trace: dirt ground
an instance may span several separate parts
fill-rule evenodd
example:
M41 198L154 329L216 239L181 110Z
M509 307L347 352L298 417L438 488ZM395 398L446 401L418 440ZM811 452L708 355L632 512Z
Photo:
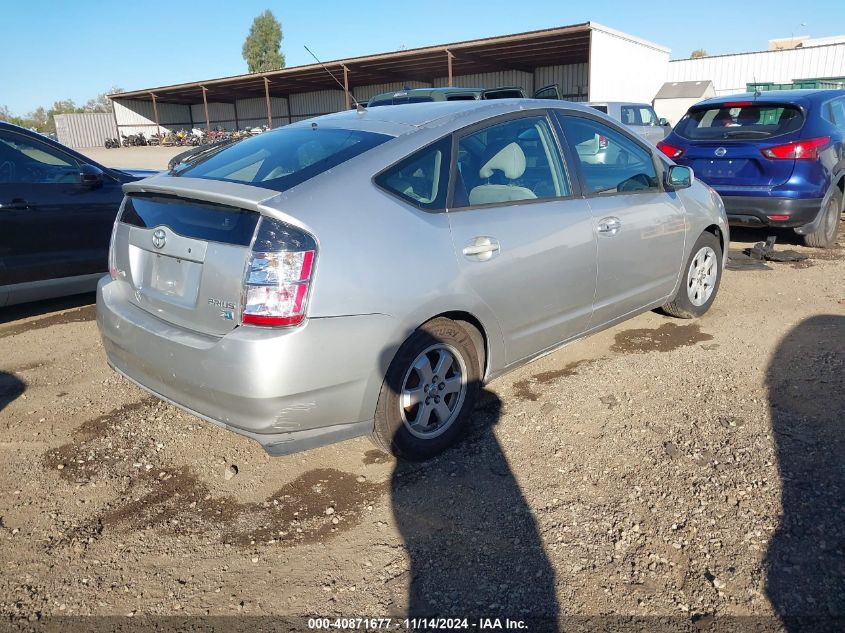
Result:
M545 617L536 627L572 629L580 621L589 630L723 630L728 622L744 630L841 630L845 611L845 250L815 251L787 244L811 256L801 264L769 264L769 270L727 271L712 311L699 321L682 321L649 312L488 384L468 436L460 445L426 464L396 464L363 438L282 458L269 458L256 443L219 429L153 398L113 373L105 363L90 296L0 311L0 611L3 621L83 615L134 616L401 616L426 613L466 617ZM743 248L762 234L735 234L734 248Z
M121 168L152 169L164 170L172 157L191 148L180 146L174 147L146 146L144 147L135 147L107 149L103 147L85 148L79 150L82 154L106 167Z

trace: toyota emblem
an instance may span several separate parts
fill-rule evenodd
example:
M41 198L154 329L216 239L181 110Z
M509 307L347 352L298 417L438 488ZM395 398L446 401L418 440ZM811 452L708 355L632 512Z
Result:
M715 156L719 157L723 157L726 155L727 151L724 147L718 147L714 152Z
M152 238L152 242L155 248L160 249L164 247L166 243L166 232L162 229L158 229L154 231Z

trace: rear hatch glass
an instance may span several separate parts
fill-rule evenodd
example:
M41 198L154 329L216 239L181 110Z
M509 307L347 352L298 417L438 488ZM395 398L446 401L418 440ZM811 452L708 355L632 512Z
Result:
M391 136L360 130L351 130L319 127L317 122L308 127L288 127L261 134L225 148L199 161L177 167L171 174L175 176L184 176L249 184L277 191L285 191L389 140Z
M759 140L792 133L801 129L804 121L804 116L801 110L793 105L783 104L752 104L742 102L734 104L730 103L706 107L691 109L675 128L675 133L684 138L691 140Z
M236 327L241 308L244 271L250 254L250 248L260 216L257 212L228 206L164 195L134 194L127 197L114 239L114 262L122 277L131 287L129 302L165 321L207 334L222 335Z
M804 115L799 108L786 104L754 104L743 103L729 103L716 106L691 109L675 128L674 132L681 137L693 141L686 149L681 161L692 167L697 177L724 193L730 193L731 189L768 188L785 183L791 177L795 164L794 160L769 160L761 154L760 147L771 145L768 139L788 135L799 131L803 125Z

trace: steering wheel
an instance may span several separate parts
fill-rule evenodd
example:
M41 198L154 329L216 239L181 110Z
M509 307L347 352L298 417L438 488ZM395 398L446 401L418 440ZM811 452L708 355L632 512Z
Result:
M5 161L0 164L0 182L10 183L14 181L15 173L15 165L10 161Z

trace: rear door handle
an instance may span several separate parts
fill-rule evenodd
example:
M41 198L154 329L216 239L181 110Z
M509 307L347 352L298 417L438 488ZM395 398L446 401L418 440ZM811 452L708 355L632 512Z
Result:
M620 231L622 224L618 218L614 217L607 217L600 220L598 224L598 232L603 235L608 236L614 236Z
M19 198L13 198L10 202L6 203L0 203L0 210L8 209L13 210L23 210L29 208L29 203L25 199Z
M500 244L495 238L486 236L479 236L474 238L463 248L462 252L465 257L478 261L486 261L492 259L500 250Z

